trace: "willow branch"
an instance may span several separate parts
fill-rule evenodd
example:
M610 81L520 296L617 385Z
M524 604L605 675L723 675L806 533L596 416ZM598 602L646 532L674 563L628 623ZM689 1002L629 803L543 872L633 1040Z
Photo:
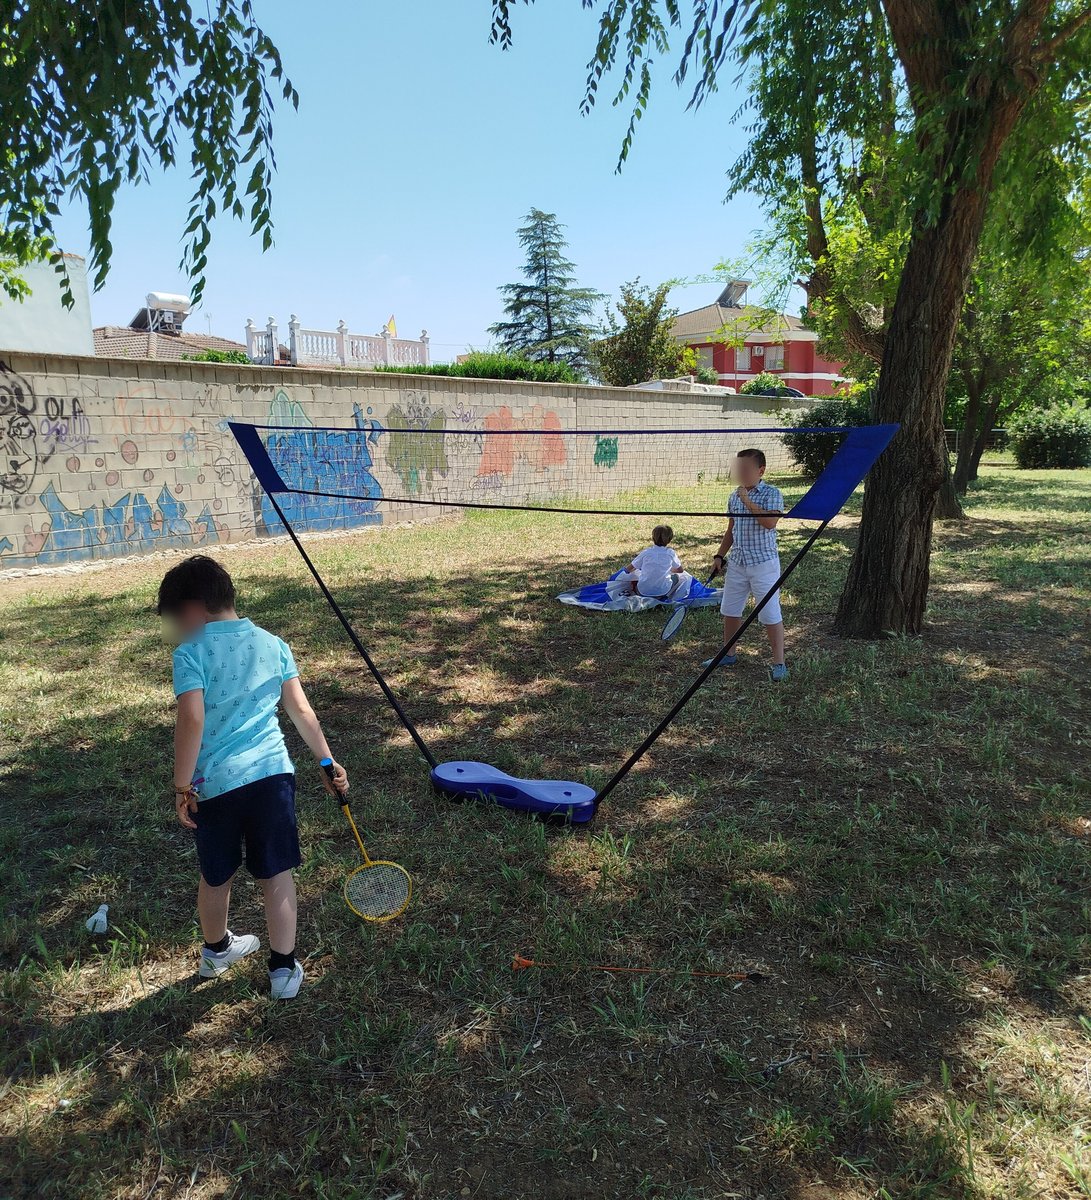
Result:
M1064 44L1091 22L1091 6L1075 14L1064 23L1052 37L1034 48L1033 55L1036 61L1041 62L1051 61Z

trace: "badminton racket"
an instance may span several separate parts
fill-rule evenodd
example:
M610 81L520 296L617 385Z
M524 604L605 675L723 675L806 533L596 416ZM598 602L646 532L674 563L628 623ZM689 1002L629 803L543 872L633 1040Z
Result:
M700 978L720 978L739 981L762 982L766 977L759 972L726 971L677 969L648 967L629 967L598 964L561 964L541 962L516 954L513 959L512 971L520 971L534 968L547 969L557 968L570 971L585 970L600 971L619 974L666 975Z
M668 619L663 628L660 639L665 642L674 637L680 629L691 606L689 599L676 602L674 611ZM716 572L714 568L705 581L705 587L709 584L715 576Z
M350 872L344 881L343 893L346 904L357 916L372 922L385 922L398 916L408 908L412 892L412 878L401 865L385 860L371 860L354 821L349 804L343 797L339 797L341 809L348 821L363 860L362 864ZM332 759L326 758L320 764L330 781L334 781L334 769Z

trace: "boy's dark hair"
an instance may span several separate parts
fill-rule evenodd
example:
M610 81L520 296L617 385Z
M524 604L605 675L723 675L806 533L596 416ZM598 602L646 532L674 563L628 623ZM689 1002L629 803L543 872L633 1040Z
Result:
M652 535L653 544L658 547L662 547L668 545L673 538L673 529L668 525L658 525L653 528Z
M766 466L766 457L763 451L757 448L746 448L738 452L737 457L742 458L750 458L756 461L763 470Z
M233 608L235 600L235 589L231 577L221 564L208 556L195 555L176 565L167 572L160 584L157 609L159 615L175 615L188 603L196 601L204 605L209 613L218 613Z

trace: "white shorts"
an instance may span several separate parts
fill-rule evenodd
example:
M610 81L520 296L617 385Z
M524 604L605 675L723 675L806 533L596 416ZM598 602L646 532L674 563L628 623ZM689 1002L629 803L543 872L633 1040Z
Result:
M775 584L781 572L780 561L778 557L760 563L749 565L737 564L730 561L726 564L722 600L720 610L722 615L730 617L742 617L748 596L753 596L756 602L762 599ZM778 588L758 615L759 622L764 625L772 625L782 622L782 616Z
M636 589L639 595L661 600L678 601L687 598L694 577L687 572L682 572L662 578L645 581L637 571Z

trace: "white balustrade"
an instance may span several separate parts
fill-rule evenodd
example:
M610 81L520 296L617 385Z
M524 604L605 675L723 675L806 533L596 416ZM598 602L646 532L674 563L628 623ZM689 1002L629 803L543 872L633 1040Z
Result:
M292 314L289 323L289 352L292 365L321 365L371 368L382 365L403 366L430 364L428 330L423 330L419 340L393 338L385 328L380 335L352 334L343 320L335 331L328 331L302 328L296 315ZM277 332L275 323L271 317L265 330L258 329L251 320L246 321L247 353L254 363L275 364L277 360Z
M259 329L254 323L252 319L248 319L246 325L246 341L247 355L255 364L266 365L275 365L277 361L277 328L274 318L269 317L266 329Z
M392 365L427 365L427 343L423 340L413 340L392 338L389 342L390 361Z
M347 349L348 365L363 367L372 367L385 364L384 341L382 337L363 335L349 335Z

